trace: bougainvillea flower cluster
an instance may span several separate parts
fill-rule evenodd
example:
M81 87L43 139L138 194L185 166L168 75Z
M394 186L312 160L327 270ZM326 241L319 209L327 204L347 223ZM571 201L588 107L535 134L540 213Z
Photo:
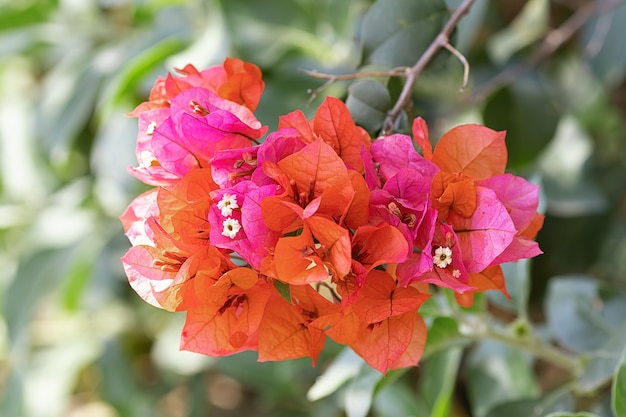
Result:
M258 66L228 57L222 65L199 71L191 65L156 82L148 100L131 112L140 122L136 150L138 165L129 170L136 178L154 187L136 198L120 218L132 246L122 259L131 287L148 303L167 310L187 312L180 348L213 356L231 355L246 350L256 350L260 361L310 357L315 364L327 337L350 347L379 372L418 364L428 332L418 310L437 286L453 290L460 305L472 305L474 292L495 289L507 293L500 264L541 254L534 238L544 219L537 211L538 189L524 179L504 172L507 158L505 134L477 125L461 125L445 133L432 150L425 121L418 117L413 123L412 136L396 134L372 140L366 131L354 123L344 102L328 96L310 120L299 110L280 117L277 131L270 132L254 117L264 86Z

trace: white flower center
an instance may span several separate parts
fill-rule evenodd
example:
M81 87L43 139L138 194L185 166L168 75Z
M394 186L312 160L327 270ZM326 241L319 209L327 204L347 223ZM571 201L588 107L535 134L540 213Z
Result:
M221 211L222 216L227 217L231 215L233 210L239 208L235 195L226 193L222 198L217 204L217 206Z
M433 262L437 267L441 268L445 268L452 263L452 250L448 247L443 247L439 246L435 251L433 258Z
M238 220L233 218L227 218L223 223L223 227L222 235L226 236L232 239L235 237L239 230L241 230L241 226Z

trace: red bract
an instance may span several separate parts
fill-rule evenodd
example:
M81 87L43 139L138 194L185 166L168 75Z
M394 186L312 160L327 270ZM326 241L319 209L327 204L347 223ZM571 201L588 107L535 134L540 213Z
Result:
M138 164L130 173L155 188L137 197L120 218L132 246L122 260L131 287L147 302L170 311L187 311L180 348L216 357L255 349L260 361L310 357L315 364L327 336L352 348L379 372L418 364L428 333L419 311L431 284L453 291L460 305L471 306L474 292L498 289L507 295L501 263L540 255L541 251L533 240L544 220L537 212L538 188L519 177L504 173L507 157L503 134L479 125L461 125L444 134L433 151L424 119L418 118L412 124L412 136L396 134L371 141L365 130L355 124L343 101L327 97L309 121L299 109L279 118L278 129L263 139L267 129L253 116L264 87L258 67L230 57L221 65L201 71L190 65L156 82L148 100L131 113L139 118L136 153Z

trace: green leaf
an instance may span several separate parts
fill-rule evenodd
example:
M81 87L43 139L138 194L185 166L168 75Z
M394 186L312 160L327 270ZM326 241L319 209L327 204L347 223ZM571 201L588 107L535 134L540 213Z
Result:
M554 412L556 413L551 413L545 416L546 417L600 417L597 415L592 413L586 412L569 413L565 412Z
M377 0L365 15L362 25L361 40L363 47L363 63L382 64L392 67L403 66L412 66L428 47L436 37L449 17L449 12L443 0Z
M307 393L307 399L310 401L315 401L328 396L334 393L342 386L350 380L358 375L361 368L365 363L362 358L355 353L351 348L344 348L341 352L316 380Z
M546 413L575 409L574 397L569 386L565 385L546 395L544 395L540 398L531 398L513 401L497 405L488 412L487 417L498 417L502 416L513 417L543 417Z
M532 357L526 353L494 341L483 341L472 353L469 360L469 372L468 377L469 397L474 417L485 417L488 411L498 404L537 396L539 392L538 384L532 369Z
M3 372L7 372L3 376L3 389L0 395L0 415L5 416L18 416L23 415L22 410L23 406L24 388L24 382L21 374L13 367L8 368Z
M626 344L626 322L619 328L615 329L610 338L597 350L589 354L587 365L578 381L578 388L583 392L592 392L598 389L610 380L619 365L620 358Z
M554 278L550 281L546 301L546 310L548 325L558 341L568 348L576 352L592 351L602 346L608 338L613 329L604 319L600 310L601 300L598 293L598 286L596 282L583 276L564 276Z
M461 348L451 348L433 355L421 365L423 374L429 376L421 381L420 391L430 407L430 417L446 417L450 412L453 393L457 379L463 351Z
M519 78L512 86L500 90L489 98L484 109L484 121L487 126L493 129L506 132L506 142L508 150L508 166L515 169L530 164L543 148L548 144L555 134L559 118L557 110L544 84L537 79L532 77Z
M486 417L499 417L503 416L512 417L529 417L534 415L533 413L540 400L535 399L522 399L502 403L495 406L486 414Z
M105 346L103 353L99 360L99 366L101 374L101 392L102 398L116 409L121 417L130 417L138 415L150 415L139 411L147 407L146 401L141 395L135 382L130 361L120 345L118 341L108 341Z
M388 111L391 106L391 100L388 90L381 83L371 80L363 79L355 82L348 87L349 94L346 100L346 104L356 124L361 126L371 133L379 132L382 127Z
M124 98L128 98L128 94L132 91L149 75L153 74L155 69L162 68L164 60L173 54L180 51L186 46L186 42L180 37L168 37L170 38L160 39L137 55L130 57L130 60L122 68L105 91L102 107L109 109L114 108L120 104Z
M383 417L405 417L410 416L414 417L421 416L429 416L429 408L420 396L415 393L413 389L406 384L396 383L387 385L376 394L373 405L374 415Z
M487 293L490 300L496 303L502 308L516 312L519 319L525 320L528 315L527 310L530 291L530 267L531 261L528 259L524 259L514 262L509 262L501 265L505 278L506 287L511 299L506 298L500 291L490 291Z
M345 392L345 410L347 417L366 417L372 404L375 391L378 383L384 377L381 373L368 366L362 366L359 373L348 386Z
M549 28L550 4L549 0L529 0L517 16L506 28L492 36L489 40L487 47L495 62L501 64L505 62L519 50L533 43L544 35Z
M426 344L423 355L424 359L450 347L468 344L469 340L461 335L458 329L458 324L455 319L448 317L437 317L430 326L428 332Z
M277 280L274 280L274 285L278 292L284 299L290 303L292 302L292 301L290 293L290 288L289 284L284 283Z
M9 338L14 348L19 349L28 329L29 323L37 310L42 299L51 293L61 281L76 255L75 246L66 248L45 250L37 252L20 262L15 278L7 289L4 298L4 315L7 323Z
M588 59L592 68L596 74L606 85L613 86L619 85L626 75L626 54L624 54L624 45L623 41L626 37L626 5L622 4L608 14L595 14L587 23L584 28L581 40L580 48L582 55Z
M4 32L25 26L29 26L47 22L52 14L57 8L56 1L50 0L39 0L35 2L11 2L0 6L0 31Z
M626 349L624 349L613 377L611 400L612 409L616 417L626 417Z

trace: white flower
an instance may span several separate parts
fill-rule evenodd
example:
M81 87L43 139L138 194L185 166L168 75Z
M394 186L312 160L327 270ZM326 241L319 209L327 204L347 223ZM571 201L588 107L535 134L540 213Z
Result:
M453 277L457 279L460 278L461 273L459 269L454 269L452 272Z
M445 268L452 263L452 250L448 247L443 247L439 246L435 251L435 255L433 257L433 262L437 267L441 268Z
M235 195L231 194L225 193L222 198L217 204L217 206L221 211L222 216L227 217L231 215L233 210L239 208Z
M146 131L146 135L150 136L153 135L154 132L157 127L157 126L156 122L152 121L147 127Z
M224 228L222 232L222 235L229 237L232 239L235 237L239 230L241 230L241 226L238 220L233 218L228 218L223 222L223 226Z

